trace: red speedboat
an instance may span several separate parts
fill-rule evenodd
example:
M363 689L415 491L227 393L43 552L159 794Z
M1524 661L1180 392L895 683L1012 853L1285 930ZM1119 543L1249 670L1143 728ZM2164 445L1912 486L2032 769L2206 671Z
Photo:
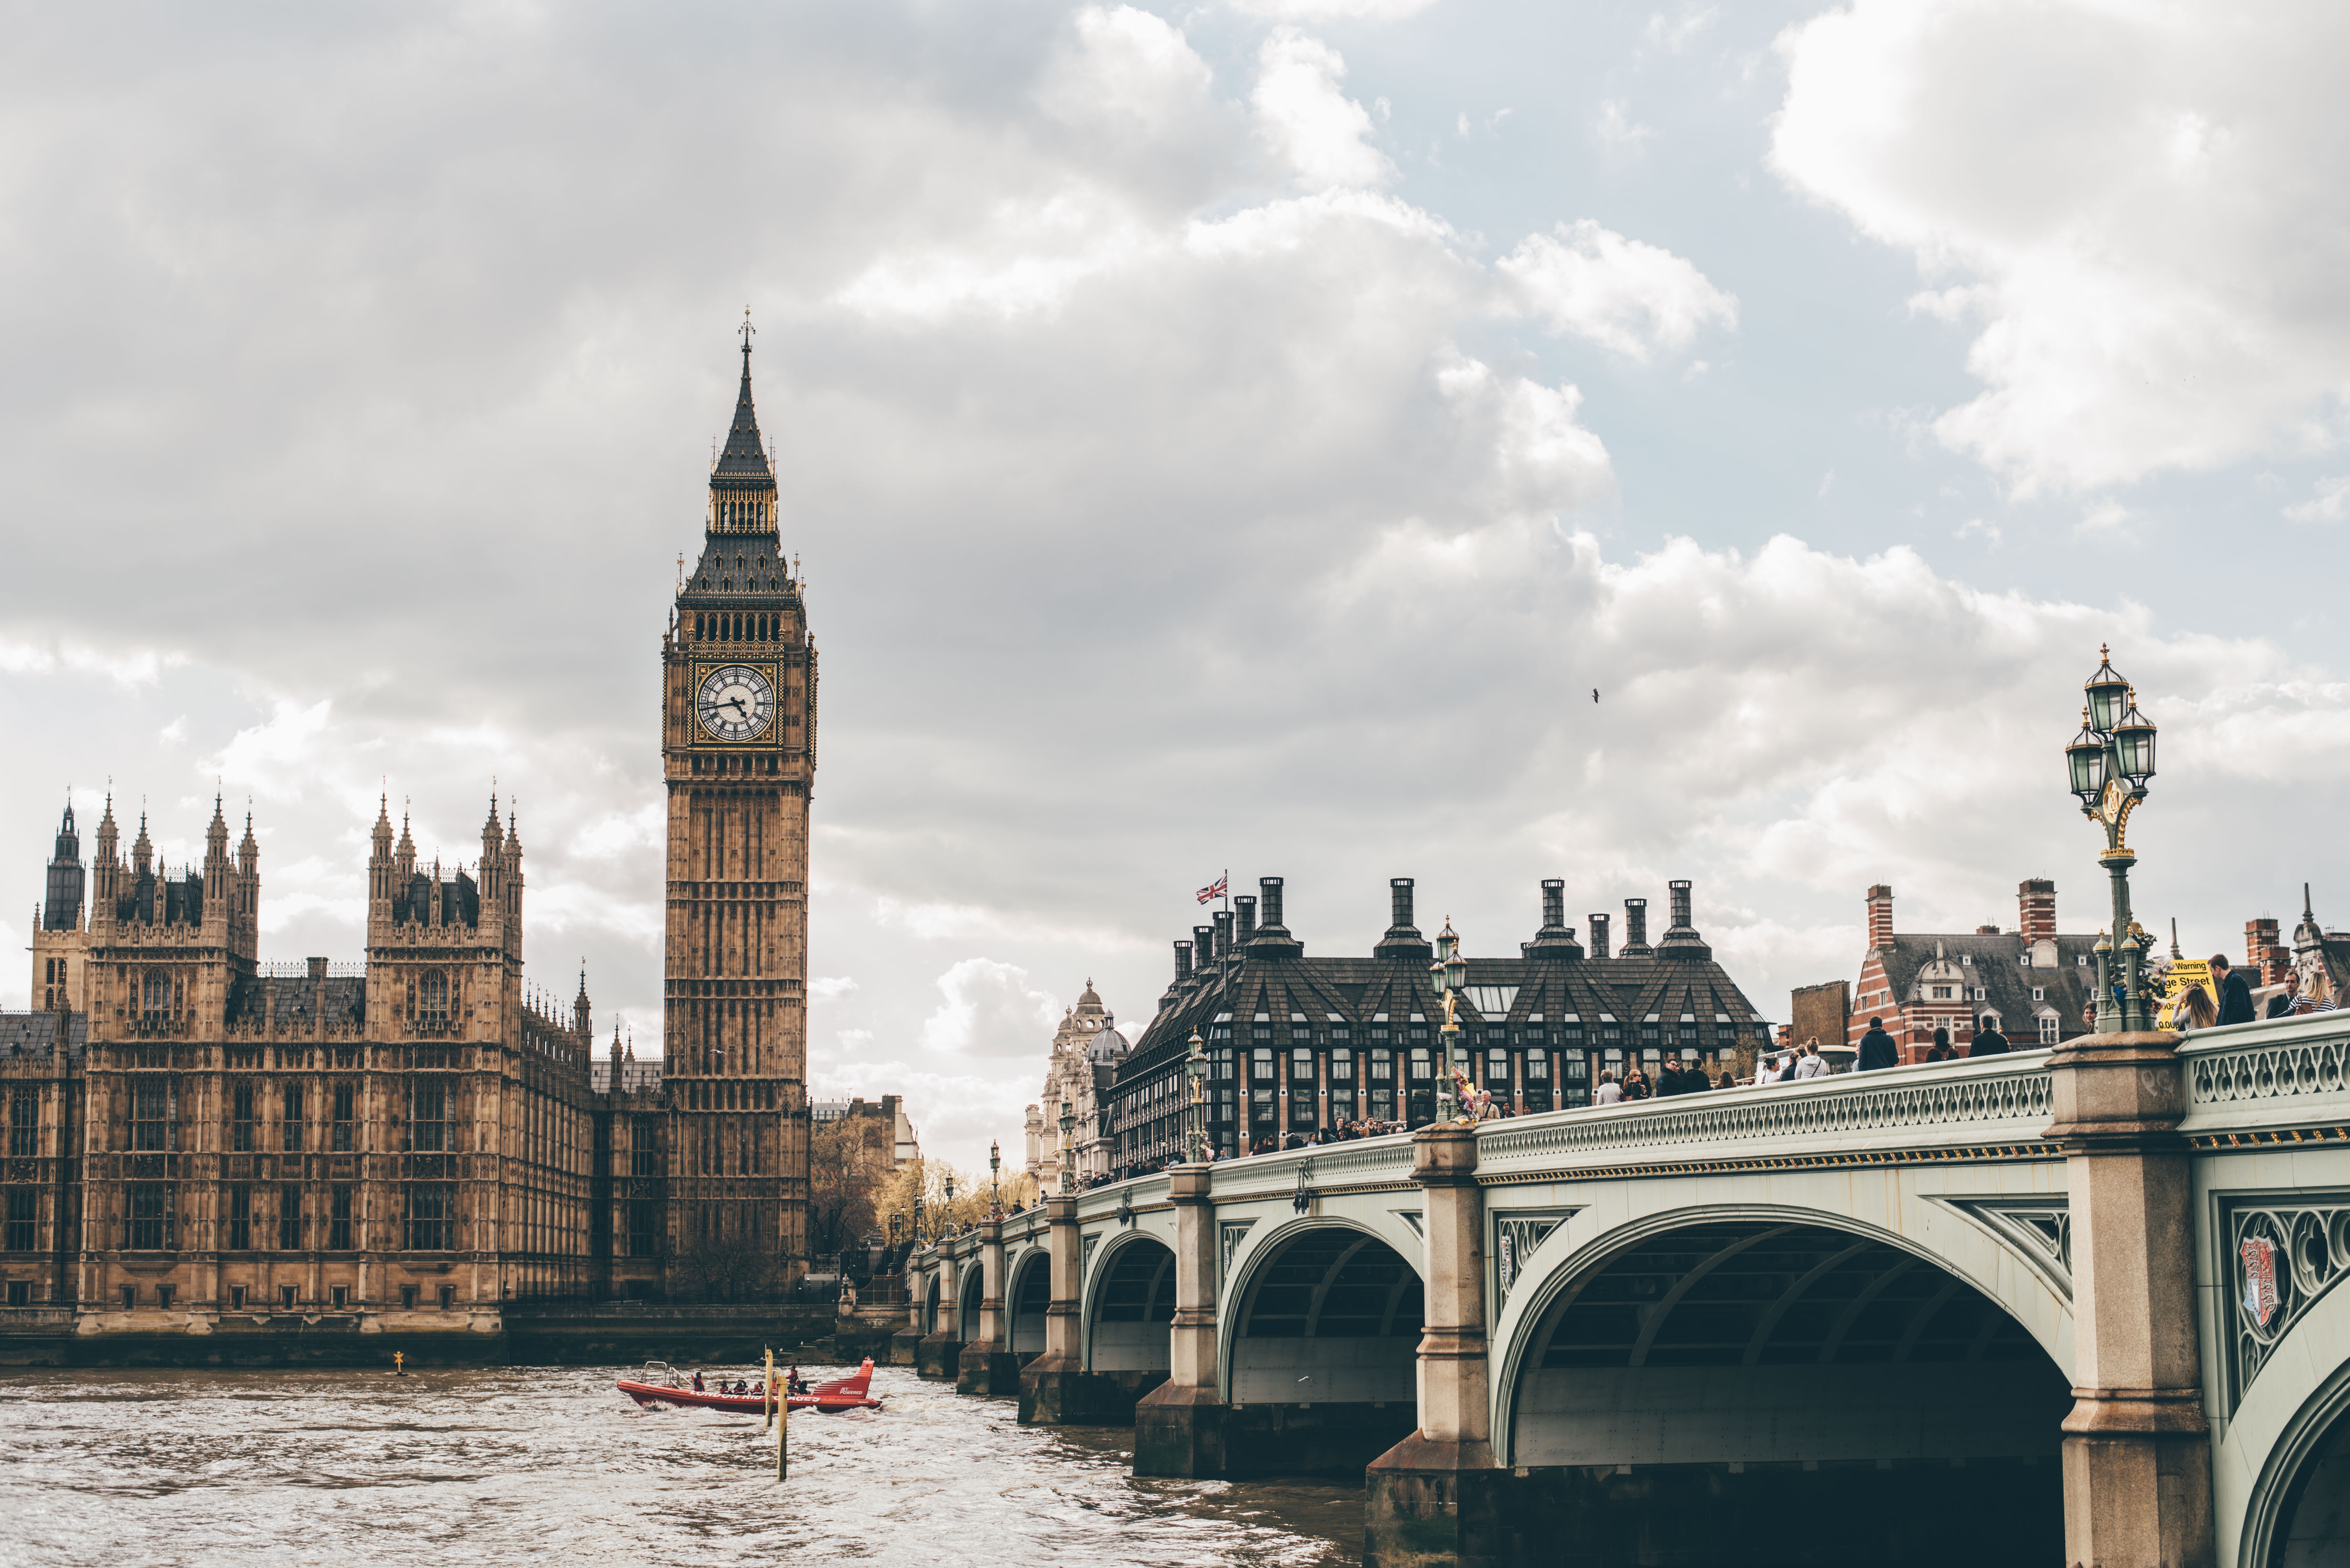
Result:
M702 1407L753 1415L761 1415L769 1407L754 1378L745 1385L752 1390L745 1394L695 1389L689 1379L665 1363L649 1363L639 1379L619 1379L616 1386L643 1407ZM855 1409L881 1408L881 1401L868 1395L874 1365L869 1356L851 1376L819 1385L810 1392L791 1395L785 1402L791 1410L812 1410L823 1414L837 1414Z

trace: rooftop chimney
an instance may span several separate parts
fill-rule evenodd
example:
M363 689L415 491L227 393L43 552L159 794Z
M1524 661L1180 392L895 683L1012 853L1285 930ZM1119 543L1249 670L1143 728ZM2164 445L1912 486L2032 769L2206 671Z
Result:
M1591 956L1597 961L1609 958L1609 940L1610 916L1604 912L1593 912L1587 916L1591 937Z
M1279 877L1263 877L1259 879L1263 903L1263 925L1268 928L1283 928L1283 878Z
M1533 942L1521 945L1524 956L1580 960L1584 950L1575 939L1575 931L1564 921L1564 881L1551 877L1541 882L1543 923Z
M2263 984L2282 983L2284 973L2292 968L2292 949L2282 944L2280 922L2272 917L2247 921L2245 929L2248 964L2262 972Z
M1278 958L1303 953L1303 945L1291 935L1283 919L1284 878L1277 877L1260 877L1260 887L1263 903L1263 923L1256 928L1252 945L1254 954L1265 958Z
M1894 937L1893 914L1893 892L1888 885L1877 884L1867 888L1866 899L1868 946L1872 949L1890 949Z
M1193 927L1194 965L1195 970L1203 971L1211 967L1214 961L1214 929L1211 924Z
M1188 980L1192 972L1194 948L1191 940L1174 942L1175 979L1179 983Z
M2052 880L2033 877L2019 884L2019 931L2026 944L2045 939L2053 940L2056 935L2055 888Z
M1238 928L1235 940L1244 944L1253 938L1256 929L1256 898L1242 896L1232 899L1238 912Z
M322 980L328 977L328 960L324 957L311 957L307 960L307 978L314 980Z
M1692 883L1686 879L1669 881L1669 889L1671 921L1658 948L1661 956L1706 960L1711 958L1711 950L1694 927L1692 919Z
M1214 935L1214 958L1220 961L1230 953L1232 944L1233 916L1232 911L1214 911L1211 917Z
M1647 900L1643 898L1627 898L1624 902L1627 922L1626 938L1618 956L1630 957L1645 957L1654 955L1646 940L1646 913Z
M1374 956L1382 959L1417 959L1424 961L1432 956L1432 947L1413 923L1414 881L1409 877L1390 878L1391 922L1389 929L1373 950Z

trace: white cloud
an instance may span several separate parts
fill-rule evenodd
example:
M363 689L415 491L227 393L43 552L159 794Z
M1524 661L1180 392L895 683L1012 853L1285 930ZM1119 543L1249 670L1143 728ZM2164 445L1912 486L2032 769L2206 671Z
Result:
M2340 441L2340 401L2350 386L2350 306L2337 282L2350 268L2350 230L2318 221L2350 172L2350 99L2339 92L2334 66L2350 48L2350 11L2312 4L2270 14L2255 27L2220 0L2146 7L2079 0L1856 0L1782 35L1790 85L1773 132L1772 163L1793 186L1846 213L1864 233L1910 252L1924 273L1956 281L1912 306L1983 320L1967 363L1986 389L1935 423L1939 439L2001 473L2020 493L2092 490L2165 471L2207 470L2261 452L2331 447Z
M1430 8L1440 0L1233 0L1233 8L1241 13L1288 21L1360 20L1378 21L1399 20Z
M1252 96L1262 136L1272 151L1292 170L1301 190L1378 186L1395 176L1394 164L1372 144L1373 129L1369 114L1339 88L1347 69L1342 57L1331 47L1288 26L1276 28L1259 50L1259 76Z
M1030 987L1026 969L982 957L961 961L937 978L936 985L945 999L922 1024L920 1040L926 1052L957 1057L1037 1056L1048 1044L1061 1011L1054 996Z
M1595 120L1595 131L1600 142L1613 153L1628 154L1638 152L1654 134L1653 128L1634 119L1628 106L1620 99L1603 99Z
M2350 516L2350 476L2335 476L2322 479L2317 483L2316 493L2310 500L2287 506L2282 514L2290 520L2301 523L2338 523Z
M1707 326L1735 328L1737 301L1711 283L1693 264L1664 249L1627 238L1587 219L1558 226L1553 234L1530 235L1497 264L1497 271L1513 286L1519 305L1557 331L1574 333L1628 359L1640 360L1684 348Z
M858 983L851 976L836 977L815 977L808 981L808 995L816 1001L831 1001L855 995L858 991Z

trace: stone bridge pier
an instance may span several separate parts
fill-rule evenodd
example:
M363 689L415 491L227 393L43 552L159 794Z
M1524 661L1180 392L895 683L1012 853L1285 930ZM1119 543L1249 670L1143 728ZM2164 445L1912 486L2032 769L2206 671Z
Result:
M941 1345L1016 1360L1022 1420L1132 1423L1138 1474L1201 1478L1316 1473L1366 1477L1366 1561L1373 1566L2054 1563L2100 1568L2292 1568L2350 1562L2350 1293L2334 1288L2350 1274L2350 1018L2336 1015L2171 1035L2103 1036L2012 1055L1558 1113L1192 1167L1088 1191L917 1253L910 1283L924 1370L944 1366Z

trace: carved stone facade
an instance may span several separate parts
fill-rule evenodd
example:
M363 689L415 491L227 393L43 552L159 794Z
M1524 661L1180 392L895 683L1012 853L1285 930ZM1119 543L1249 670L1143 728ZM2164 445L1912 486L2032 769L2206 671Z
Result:
M1064 1168L1063 1141L1059 1125L1062 1106L1068 1105L1074 1123L1068 1141L1075 1151L1077 1187L1108 1173L1112 1162L1103 1108L1117 1072L1130 1046L1088 980L1076 1005L1066 1012L1054 1038L1042 1103L1028 1105L1025 1116L1026 1173L1038 1181L1040 1192L1058 1194Z
M779 545L776 484L754 409L747 330L737 406L725 446L712 472L703 553L680 587L663 644L663 755L668 821L664 1077L673 1116L668 1168L671 1258L753 1242L788 1270L805 1265L809 1125L806 1086L808 815L816 763L817 652L808 633L800 584Z
M472 867L421 864L405 825L395 842L386 806L372 835L364 964L259 962L260 852L249 821L234 852L217 801L202 867L172 873L157 863L143 817L126 858L109 803L99 824L88 910L78 859L59 877L68 821L33 949L38 1012L0 1017L0 1092L9 1121L0 1264L10 1306L70 1309L90 1332L183 1327L228 1314L375 1315L395 1325L452 1327L519 1297L588 1293L608 1282L608 1250L596 1246L595 1117L587 1071L592 1018L584 981L568 1009L525 987L522 968L523 851L515 822L492 807Z
M79 1332L494 1329L502 1306L532 1297L767 1294L805 1267L809 1112L805 1089L807 811L815 764L816 664L799 587L777 544L775 485L752 405L747 335L734 425L711 475L703 555L681 585L661 642L668 835L664 1035L660 1063L639 1063L616 1033L608 1062L596 1062L585 973L567 1008L523 978L523 845L493 800L471 865L421 863L404 819L396 839L385 802L373 829L363 963L259 961L260 851L250 824L235 850L217 800L201 867L172 871L158 863L143 816L126 857L109 800L87 876L70 806L59 829L36 918L31 1012L0 1016L0 1106L8 1138L0 1173L0 1284L13 1324L69 1324Z

